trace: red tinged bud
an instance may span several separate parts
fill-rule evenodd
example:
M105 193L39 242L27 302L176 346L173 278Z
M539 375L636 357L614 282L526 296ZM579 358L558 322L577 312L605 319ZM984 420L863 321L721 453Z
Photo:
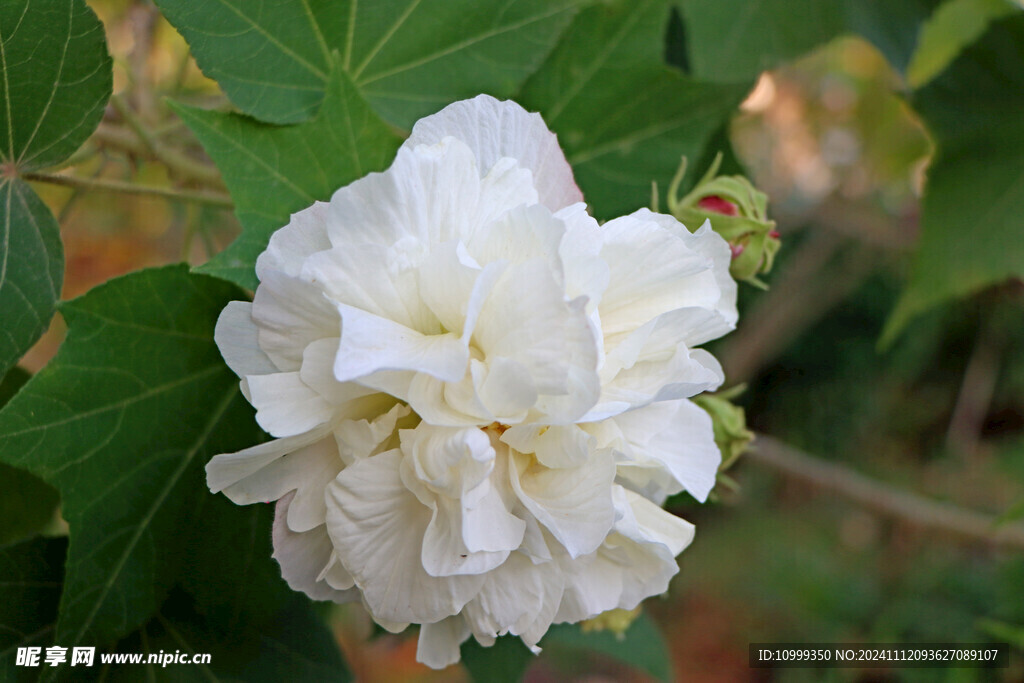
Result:
M706 211L730 216L734 216L738 215L738 207L733 203L718 196L708 196L701 199L697 202L697 206Z

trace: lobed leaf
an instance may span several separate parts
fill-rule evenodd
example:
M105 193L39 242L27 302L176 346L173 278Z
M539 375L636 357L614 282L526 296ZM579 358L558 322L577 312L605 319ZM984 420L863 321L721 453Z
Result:
M58 489L71 534L56 641L69 648L81 644L103 646L140 625L158 608L176 577L201 502L207 495L202 466L211 455L252 444L252 411L238 391L237 378L225 367L211 335L218 312L240 292L229 284L189 273L184 265L140 271L112 281L62 306L69 332L55 359L23 387L0 413L0 461L30 471Z
M820 0L802 4L797 11L789 0L720 0L713 2L698 0L681 0L685 19L690 61L694 76L716 81L741 81L755 77L762 71L774 68L783 62L800 56L842 34L858 33L877 46L896 68L906 70L917 43L919 27L938 4L940 0Z
M379 0L372 2L317 0L221 0L199 3L188 0L157 0L157 5L188 42L203 72L218 82L240 111L272 123L295 123L313 116L328 86L333 68L332 52L339 52L343 69L379 113L388 121L403 128L450 102L485 92L501 97L509 97L551 49L581 0L511 0L502 3L473 0Z
M1024 13L1017 11L1014 16L995 23L979 41L962 53L947 70L914 95L912 103L934 135L937 151L929 171L922 207L921 233L907 286L884 329L881 344L887 344L919 313L954 298L964 297L1008 278L1024 276L1024 249L1020 218L1024 213L1024 122L1019 113L1024 105L1024 77L1017 67L1024 59Z
M7 371L46 330L59 297L63 279L63 252L58 227L50 211L28 186L18 180L18 174L61 162L77 149L97 126L112 89L112 69L102 25L83 0L6 0L0 4L0 321L0 376Z
M644 0L634 3L601 4L581 11L553 53L525 85L517 99L528 109L541 112L550 128L557 133L584 194L599 219L628 213L650 203L651 181L667 184L685 154L692 160L700 157L708 140L737 107L751 84L716 84L693 79L662 63L664 38L670 9L664 0Z
M64 561L67 545L67 538L39 538L0 548L0 678L6 681L24 680L34 670L16 666L16 652L19 647L46 647L52 643L58 603L60 598Z
M0 6L0 72L0 162L11 164L20 170L30 170L55 164L65 159L81 145L98 124L112 89L112 65L107 51L103 26L83 0L5 0Z
M59 498L55 490L37 477L23 470L0 464L0 547L35 535L41 531L54 519ZM0 382L0 408L8 402L29 379L30 374L16 366L10 369Z
M255 259L265 249L271 233L286 224L290 214L311 205L315 200L327 200L336 189L372 171L382 170L391 160L401 140L389 127L374 114L340 66L335 67L323 105L315 118L307 123L293 126L272 126L244 116L176 106L178 113L193 131L220 169L237 207L236 212L243 227L242 235L225 250L197 270L255 290L257 283L254 270Z
M563 624L552 627L543 641L544 647L554 650L569 650L594 652L621 662L646 673L658 680L668 682L674 680L671 659L667 644L653 621L646 614L641 614L620 637L609 631L583 633L578 625Z
M57 223L51 212L29 186L16 178L0 182L0 321L0 374L13 366L46 330L53 315L63 280L63 248Z

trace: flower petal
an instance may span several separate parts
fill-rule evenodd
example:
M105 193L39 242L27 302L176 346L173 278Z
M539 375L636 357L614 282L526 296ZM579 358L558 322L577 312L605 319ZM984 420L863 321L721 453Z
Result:
M541 464L550 468L571 468L583 466L587 463L593 451L593 437L575 425L557 425L549 427L531 424L513 426L504 432L500 439L520 453L534 453Z
M643 599L665 592L671 579L679 570L674 557L685 548L693 538L693 526L663 510L643 497L615 486L614 495L619 519L615 525L615 529L595 555L564 563L566 571L570 574L556 620L573 622L592 617L610 609L634 609Z
M587 310L588 314L597 308L610 279L610 269L606 261L600 257L603 244L603 231L595 219L587 213L587 208L583 202L566 207L554 215L565 224L566 230L559 248L559 254L563 263L566 283L566 295L569 300L582 296L587 297Z
M318 441L328 432L326 427L287 438L276 439L250 447L234 453L216 455L206 464L207 484L213 494L223 491L235 504L245 504L258 501L248 496L244 487L232 488L237 484L286 454ZM266 502L271 499L264 498L258 502Z
M325 526L321 525L311 530L299 533L289 529L285 521L293 494L287 494L277 503L272 535L274 549L273 556L281 566L282 576L292 589L304 593L314 600L330 600L340 603L358 600L359 595L356 589L337 590L319 577L331 562L333 548Z
M433 245L468 237L479 227L517 205L537 203L537 196L528 171L511 160L492 168L480 169L471 149L456 137L441 137L424 144L406 142L399 150L391 167L385 173L372 173L337 191L330 201L328 229L331 242L338 247L365 244L393 245L410 239L423 245Z
M231 301L223 310L218 318L215 330L214 339L228 367L240 377L264 374L277 373L278 369L258 344L258 329L252 318L252 306L251 302Z
M463 537L463 528L464 516L460 501L438 496L434 505L434 512L423 537L422 563L426 572L432 576L450 576L464 574L485 574L502 564L509 555L510 549L491 551L469 551Z
M264 273L262 282L255 292L252 308L252 318L259 328L258 337L260 347L281 371L291 371L299 369L305 348L312 342L325 337L338 337L340 329L340 318L335 308L323 295L320 289L308 283L275 270L269 270Z
M466 605L463 614L477 638L494 638L507 633L518 635L546 632L554 617L564 584L562 573L554 563L535 564L523 554L517 552L511 554L504 564L488 574L485 582L477 596ZM532 638L528 636L522 637L529 648L534 649L539 638Z
M442 669L458 662L460 658L460 645L470 636L470 630L461 614L457 615L432 623L421 624L417 646L416 660L434 669Z
M350 244L319 252L306 259L302 269L302 278L321 289L330 301L347 305L390 320L423 333L431 334L439 332L437 320L420 300L418 288L417 267L426 256L427 246L413 239L395 244Z
M660 505L669 496L685 489L698 500L703 502L715 484L721 454L714 440L710 415L687 399L653 403L600 422L582 426L597 437L599 447L613 447L617 452L619 480Z
M304 260L314 253L331 247L327 234L328 206L326 202L315 201L313 205L293 214L289 223L272 234L267 248L257 259L255 266L257 276L262 282L268 271L277 271L292 277L299 277Z
M330 420L333 414L333 406L302 381L299 372L282 372L276 374L253 376L247 378L252 404L257 410L256 419L260 426L271 435L277 437L288 437L306 432Z
M244 504L277 500L292 491L297 492L290 499L288 523L290 530L297 532L304 532L323 524L326 518L326 509L323 494L325 488L344 467L334 439L329 433L325 438L293 451L271 462L225 491L236 503Z
M472 296L477 283L482 274L482 269L469 254L461 241L453 241L435 247L420 266L418 272L419 295L446 331L459 333L463 339L467 339L466 326Z
M558 283L563 279L559 247L565 233L565 224L542 205L519 205L492 221L480 226L466 242L466 248L476 261L483 264L505 261L511 264L523 263L535 259L546 260Z
M596 344L584 315L564 300L561 286L557 284L548 264L538 258L524 263L511 265L499 279L480 313L472 338L487 358L502 357L518 362L527 369L539 394L571 395L573 372L577 367L582 374L591 373L596 383ZM585 401L592 397L585 395L579 398ZM591 406L585 405L580 414Z
M694 329L684 341L692 347L718 337L734 328L738 319L737 302L737 284L730 273L732 254L727 241L713 230L710 220L706 220L702 226L694 232L690 233L685 226L671 216L651 212L646 209L640 209L632 215L640 219L655 222L679 237L693 250L712 260L714 273L721 295L714 308L718 325L702 330Z
M399 450L392 450L357 462L343 470L326 490L328 529L337 555L362 591L364 600L374 618L394 622L432 623L458 613L479 589L484 577L477 575L433 577L424 570L421 558L423 539L431 512L402 483L399 472L402 455Z
M305 349L299 375L302 382L333 406L343 406L356 399L375 394L377 390L352 382L339 382L334 376L333 368L340 342L339 337L330 337L313 341Z
M453 333L426 335L392 321L343 304L337 304L342 318L342 334L334 368L335 379L343 382L366 376L381 370L416 370L447 381L456 381L465 374L469 358L469 351L459 335Z
M473 99L453 103L439 112L418 121L405 145L410 146L435 143L447 136L459 137L471 147L484 173L503 157L511 157L532 171L541 202L553 211L582 200L582 195L573 179L572 171L559 146L555 135L549 131L539 114L526 112L522 107L512 101L499 101L487 95L481 95Z
M656 221L643 219L644 214L633 214L609 221L602 226L604 244L601 254L610 267L610 281L600 304L601 322L606 340L606 350L613 348L619 335L626 334L664 313L680 308L697 306L714 309L722 296L714 271L712 259L693 249L679 236L663 228Z
M609 451L596 451L584 466L574 468L554 469L530 463L531 457L514 452L510 462L511 484L520 501L539 522L544 525L573 558L591 553L601 545L611 528L615 517L611 496L611 487L615 474L615 466Z

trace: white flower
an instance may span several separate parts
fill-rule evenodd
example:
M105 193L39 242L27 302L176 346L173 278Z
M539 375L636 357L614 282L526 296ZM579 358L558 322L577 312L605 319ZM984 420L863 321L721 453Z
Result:
M708 415L686 399L723 382L716 359L695 346L731 330L737 319L728 245L706 225L693 234L672 218L644 210L599 225L588 214L563 153L541 119L512 103L480 95L419 121L388 171L368 175L292 217L256 262L260 283L252 303L232 302L217 321L216 340L272 441L212 459L207 468L209 486L240 504L278 500L273 541L287 583L319 600L361 600L376 621L392 631L420 623L419 659L436 668L458 661L460 643L471 634L484 645L509 632L534 649L552 622L575 622L665 591L677 568L674 558L692 540L693 527L658 507L667 496L685 489L702 501L713 486L719 458Z

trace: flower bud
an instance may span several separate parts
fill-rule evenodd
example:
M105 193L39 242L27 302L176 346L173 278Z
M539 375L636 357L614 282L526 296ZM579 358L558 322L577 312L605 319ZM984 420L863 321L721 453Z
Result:
M738 392L734 389L720 394L703 394L693 398L694 402L712 417L714 439L722 454L722 463L718 471L723 472L729 468L747 448L755 436L746 426L744 410L730 401ZM740 386L740 392L745 387Z
M729 242L733 255L730 271L735 279L744 280L760 287L765 286L756 276L770 272L777 251L781 245L775 223L767 218L767 195L754 187L744 176L716 176L723 157L719 153L707 172L687 195L678 199L678 187L685 172L686 162L684 158L669 189L668 210L677 220L692 228L698 227L706 220L710 220L713 229Z
M619 608L609 610L594 617L581 622L581 630L585 633L609 630L620 640L624 639L625 633L641 613L641 605L632 609L628 610Z

